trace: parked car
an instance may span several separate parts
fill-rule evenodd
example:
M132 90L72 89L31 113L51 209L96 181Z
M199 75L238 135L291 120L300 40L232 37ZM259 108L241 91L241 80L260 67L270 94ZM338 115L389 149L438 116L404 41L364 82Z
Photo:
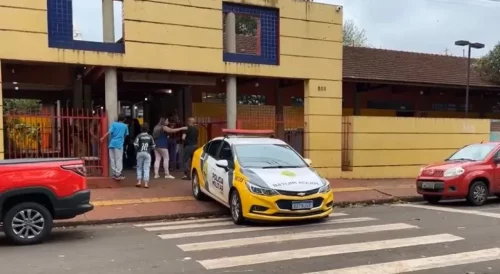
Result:
M0 161L0 219L5 235L16 244L27 245L39 243L45 240L51 232L53 225L53 220L64 219L69 219L81 214L91 211L94 207L90 203L90 192L87 188L86 177L86 170L82 160L74 159L59 158L57 159L27 159L5 160Z
M209 197L225 206L230 208L232 219L235 224L242 224L246 220L276 221L287 220L322 219L329 216L333 209L333 193L327 180L319 175L311 166L311 161L304 158L286 143L278 139L266 137L246 136L262 133L262 131L224 130L226 136L213 139L195 152L192 161L192 191L195 198L200 200Z
M468 145L460 149L444 161L426 166L421 169L416 181L417 192L422 195L425 200L432 204L437 204L441 199L456 198L466 198L469 203L476 206L484 205L490 195L500 195L500 143L494 142L487 142Z

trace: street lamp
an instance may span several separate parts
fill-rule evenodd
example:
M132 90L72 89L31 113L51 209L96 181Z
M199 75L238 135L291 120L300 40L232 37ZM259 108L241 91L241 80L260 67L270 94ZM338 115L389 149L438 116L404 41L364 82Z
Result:
M465 112L466 118L468 118L469 100L469 92L470 72L471 52L471 48L480 49L485 47L485 45L484 44L475 42L476 43L471 43L470 41L462 40L457 40L459 41L455 41L455 45L460 46L468 46L468 59L467 76L466 91L466 95Z

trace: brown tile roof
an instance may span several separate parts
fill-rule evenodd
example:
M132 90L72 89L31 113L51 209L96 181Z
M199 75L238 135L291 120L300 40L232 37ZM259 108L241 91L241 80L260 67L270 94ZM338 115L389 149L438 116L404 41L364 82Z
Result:
M343 46L343 76L344 80L371 80L393 82L401 82L417 84L426 84L450 86L465 86L466 82L467 68L467 58L442 55L408 52L368 48ZM500 88L500 86L480 79L479 75L471 68L470 87L496 87Z

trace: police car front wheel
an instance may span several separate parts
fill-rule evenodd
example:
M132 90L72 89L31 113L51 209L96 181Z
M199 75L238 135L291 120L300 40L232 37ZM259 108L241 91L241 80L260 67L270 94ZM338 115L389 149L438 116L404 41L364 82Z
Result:
M237 190L235 189L231 192L230 199L230 206L231 216L234 223L238 225L243 224L245 220L243 214L240 196Z

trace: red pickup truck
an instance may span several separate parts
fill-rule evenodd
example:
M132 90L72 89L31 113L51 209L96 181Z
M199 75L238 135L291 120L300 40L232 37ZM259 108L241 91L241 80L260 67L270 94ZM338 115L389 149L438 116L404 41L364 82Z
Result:
M0 161L0 219L5 235L16 244L26 245L40 243L48 237L53 227L53 220L62 219L69 219L92 210L93 206L90 202L90 192L87 188L86 177L86 170L82 160L76 159L56 158L58 159L26 159L4 160Z

